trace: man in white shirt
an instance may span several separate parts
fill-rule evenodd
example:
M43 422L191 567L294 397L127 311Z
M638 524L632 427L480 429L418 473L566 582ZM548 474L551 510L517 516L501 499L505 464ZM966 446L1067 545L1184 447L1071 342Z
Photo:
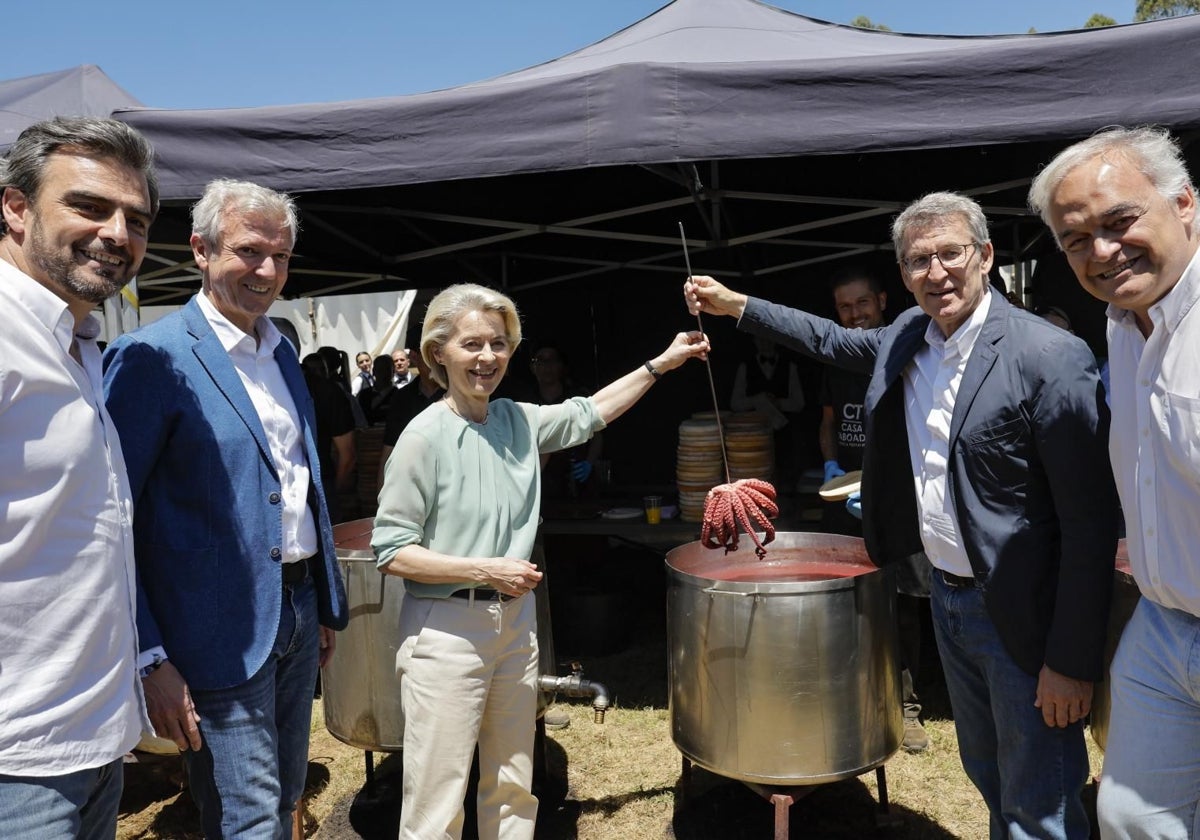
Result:
M864 539L870 556L879 566L895 563L923 550L932 564L931 604L935 634L954 714L960 759L988 806L992 840L1012 837L1085 839L1091 830L1080 796L1089 771L1083 729L1095 681L1101 678L1116 537L1116 497L1104 444L1108 418L1092 354L1085 343L991 293L987 275L994 258L985 216L976 201L953 193L932 193L911 204L893 223L892 238L904 282L919 304L879 330L846 329L828 320L734 292L709 277L690 277L683 290L690 310L739 317L739 328L774 338L812 357L872 375L864 403L866 419L862 493Z
M1200 834L1200 563L1195 562L1200 548L1200 263L1195 191L1179 148L1165 130L1120 128L1104 131L1063 151L1039 175L1030 189L1030 206L1043 217L1085 291L1108 303L1108 341L1112 414L1110 454L1126 522L1128 554L1142 598L1124 631L1110 671L1111 718L1098 805L1102 836L1109 838L1189 838Z
M416 377L410 366L410 358L409 351L403 348L399 348L392 353L394 369L393 382L394 387L401 388L412 382Z
M193 208L192 250L202 275L202 291L181 310L114 342L104 357L106 402L124 447L136 514L134 529L139 601L138 623L149 713L158 735L176 741L186 762L206 837L288 837L305 782L312 701L318 668L333 651L333 630L344 628L348 615L320 473L313 405L294 351L265 314L283 288L299 223L291 198L248 182L217 180Z
M131 498L120 442L103 404L95 306L121 289L134 276L146 252L148 231L159 205L152 150L141 134L113 120L57 118L25 129L0 165L3 223L0 229L0 413L0 639L0 837L113 838L122 786L122 759L148 727L136 668L135 589Z

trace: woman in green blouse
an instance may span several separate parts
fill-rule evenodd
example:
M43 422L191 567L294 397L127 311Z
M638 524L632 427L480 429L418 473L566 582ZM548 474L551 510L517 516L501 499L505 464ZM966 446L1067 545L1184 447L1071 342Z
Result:
M518 314L510 298L482 286L465 284L449 287L431 301L424 322L420 349L436 381L448 390L444 398L418 415L401 435L386 466L372 542L381 571L405 578L397 665L406 720L401 838L460 837L463 823L463 804L473 753L478 743L480 759L478 817L480 838L532 838L538 803L531 790L538 658L534 598L526 597L543 575L530 561L540 508L539 454L580 445L632 406L662 374L709 350L700 332L679 333L664 352L594 394L547 407L492 398L522 337Z

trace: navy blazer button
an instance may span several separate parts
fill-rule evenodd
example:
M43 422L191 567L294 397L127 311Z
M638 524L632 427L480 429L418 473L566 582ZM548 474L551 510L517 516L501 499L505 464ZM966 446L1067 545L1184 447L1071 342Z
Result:
M282 553L280 547L273 547L270 551L270 556L273 558L279 558Z
M277 492L272 492L269 496L269 502L273 504L278 504L282 496Z

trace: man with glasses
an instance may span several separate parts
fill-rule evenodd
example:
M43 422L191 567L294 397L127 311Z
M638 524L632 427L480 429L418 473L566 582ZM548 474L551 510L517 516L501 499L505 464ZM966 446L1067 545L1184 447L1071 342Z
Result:
M934 629L952 703L961 761L990 809L990 837L1087 838L1090 830L1080 796L1089 772L1083 730L1095 681L1101 678L1116 536L1116 499L1105 446L1108 416L1091 352L1081 340L1008 303L987 281L994 255L983 211L975 201L953 193L932 193L911 204L893 223L892 234L903 281L918 303L882 330L859 330L734 292L708 277L690 277L683 288L690 311L738 317L741 329L771 337L815 358L872 375L864 406L866 425L862 494L865 545L876 564L892 564L923 549L933 565L931 595Z

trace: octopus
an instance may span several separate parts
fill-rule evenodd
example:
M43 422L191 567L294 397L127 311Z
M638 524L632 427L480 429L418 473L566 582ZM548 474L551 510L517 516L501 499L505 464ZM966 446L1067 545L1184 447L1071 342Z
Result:
M738 549L738 525L752 538L756 546L755 552L760 560L766 555L765 545L775 538L775 528L770 519L779 515L775 488L763 479L747 478L713 487L706 495L700 541L705 547L714 549L724 547L727 554ZM765 538L760 540L755 526L762 530Z

